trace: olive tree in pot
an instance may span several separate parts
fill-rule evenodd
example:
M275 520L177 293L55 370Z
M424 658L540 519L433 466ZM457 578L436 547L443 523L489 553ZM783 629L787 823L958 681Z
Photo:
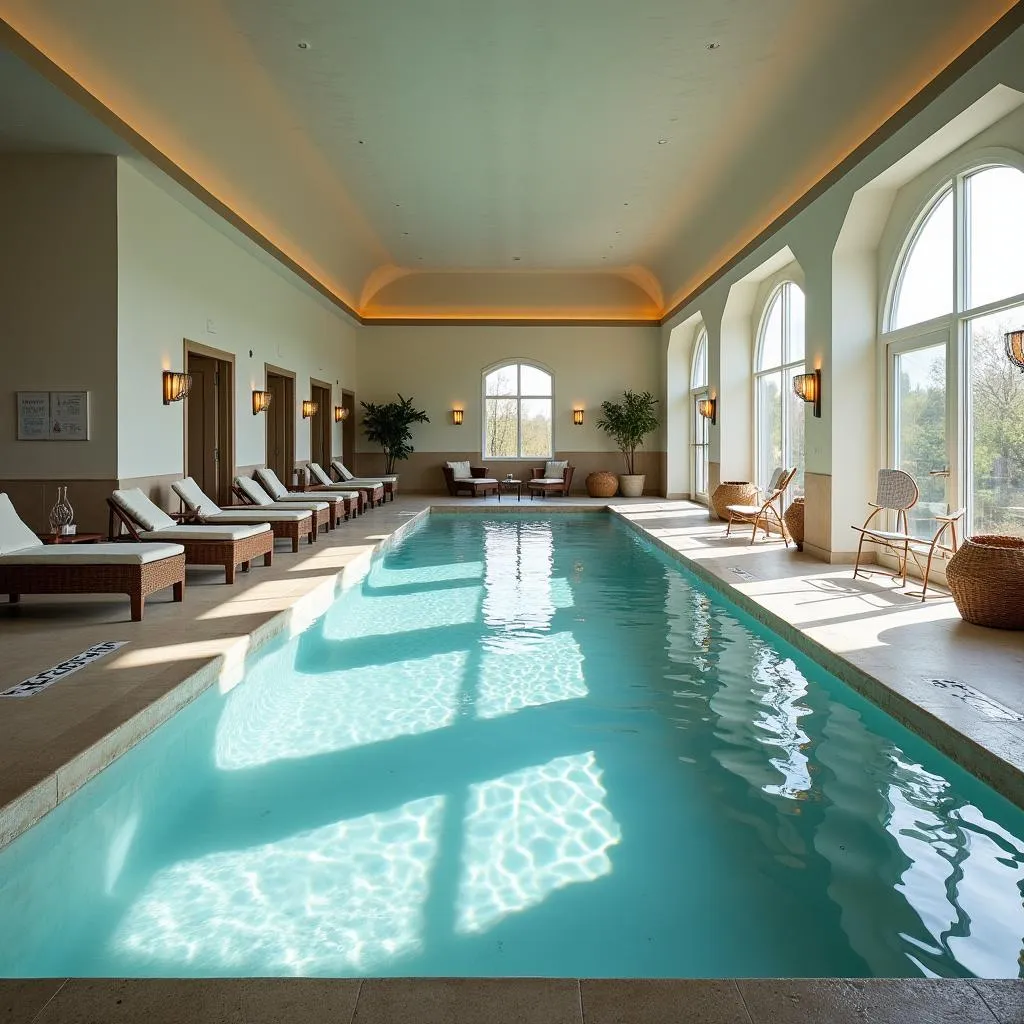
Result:
M658 401L650 392L633 392L626 389L621 402L606 401L602 403L602 418L597 421L597 426L612 437L624 458L626 473L619 476L620 491L623 496L637 497L643 494L645 475L635 473L635 461L636 451L643 443L646 436L658 428L659 421L654 408Z
M407 459L414 449L410 442L412 437L411 424L430 421L425 411L414 409L411 398L407 399L398 394L398 400L386 403L361 402L364 412L362 423L364 433L368 440L381 446L385 456L385 475L394 474L396 461Z

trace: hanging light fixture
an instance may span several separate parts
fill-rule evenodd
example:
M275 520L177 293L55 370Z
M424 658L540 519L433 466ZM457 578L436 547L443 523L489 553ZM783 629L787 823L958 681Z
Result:
M258 390L252 390L252 411L254 416L267 410L272 400L272 395L270 391Z
M188 395L193 381L189 373L169 371L164 370L162 375L163 395L163 404L167 405L185 399Z
M349 416L350 412L349 408L342 406L334 406L334 418L335 422L344 422Z
M303 400L301 405L303 418L310 418L316 414L318 410L318 403L311 400Z
M806 403L814 403L813 416L821 418L821 372L819 368L809 373L795 375L793 379L793 387L795 395Z
M699 414L706 419L710 420L712 425L716 424L717 418L717 398L706 398L697 401L697 407Z
M1024 373L1024 328L1004 334L1005 351L1008 359Z

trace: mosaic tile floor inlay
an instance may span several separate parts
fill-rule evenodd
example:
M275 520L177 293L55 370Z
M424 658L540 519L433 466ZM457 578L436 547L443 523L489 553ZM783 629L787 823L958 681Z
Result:
M66 676L75 672L96 660L103 657L125 645L129 641L103 641L49 669L30 677L0 693L0 697L27 697L35 695Z

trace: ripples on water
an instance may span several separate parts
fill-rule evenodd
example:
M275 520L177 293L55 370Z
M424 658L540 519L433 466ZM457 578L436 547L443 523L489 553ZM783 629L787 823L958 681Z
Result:
M603 516L489 519L436 515L303 635L266 652L230 694L207 693L0 855L0 972L13 975L507 975L652 976L865 975L1018 976L1024 932L1024 814L748 619L718 601L628 532Z

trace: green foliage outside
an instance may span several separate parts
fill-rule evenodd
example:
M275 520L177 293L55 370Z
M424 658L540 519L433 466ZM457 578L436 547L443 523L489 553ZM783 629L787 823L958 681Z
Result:
M621 402L603 401L602 406L603 417L597 421L597 426L610 435L623 455L627 475L635 475L635 456L637 448L642 445L646 436L658 428L659 422L655 409L658 400L649 392L636 393L626 389Z
M414 449L410 442L412 437L411 426L416 423L429 422L429 418L425 412L414 408L412 398L406 399L398 393L398 400L386 403L361 402L364 412L362 423L364 433L368 440L381 446L385 455L385 474L395 473L395 462L407 459Z
M551 400L546 398L532 399L502 398L486 398L485 407L486 428L485 441L485 455L491 458L550 458L552 453Z

